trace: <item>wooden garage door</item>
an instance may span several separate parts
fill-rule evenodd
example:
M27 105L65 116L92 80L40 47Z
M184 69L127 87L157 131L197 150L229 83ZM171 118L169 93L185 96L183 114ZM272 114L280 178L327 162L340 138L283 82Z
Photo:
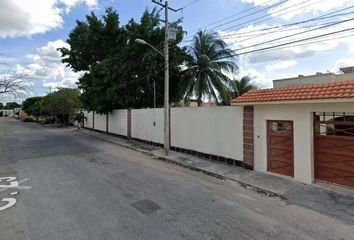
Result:
M268 121L267 126L268 124L268 171L285 175L294 177L294 168L293 133L293 121Z
M354 116L347 113L317 113L315 117L316 120L315 125L315 177L316 179L347 186L354 188Z

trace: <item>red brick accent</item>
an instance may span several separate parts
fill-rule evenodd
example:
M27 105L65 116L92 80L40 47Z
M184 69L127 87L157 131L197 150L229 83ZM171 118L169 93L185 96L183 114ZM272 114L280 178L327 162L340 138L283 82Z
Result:
M131 128L132 118L131 109L128 109L127 112L127 138L130 139L131 137Z
M247 168L253 169L254 165L254 107L252 106L246 106L244 107L243 126L243 142L244 142L243 146L244 162L244 166Z

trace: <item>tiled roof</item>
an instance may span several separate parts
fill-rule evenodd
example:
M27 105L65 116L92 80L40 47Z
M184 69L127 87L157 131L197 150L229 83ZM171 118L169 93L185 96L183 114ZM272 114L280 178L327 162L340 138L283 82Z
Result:
M290 101L318 100L333 99L354 98L354 79L349 81L334 82L322 84L313 84L297 86L293 86L277 88L269 89L252 90L239 97L232 100L231 104L255 102Z

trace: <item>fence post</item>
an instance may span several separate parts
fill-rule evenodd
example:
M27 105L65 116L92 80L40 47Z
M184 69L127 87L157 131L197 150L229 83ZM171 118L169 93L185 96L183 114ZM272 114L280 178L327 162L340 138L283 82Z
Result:
M110 132L109 131L109 112L107 112L106 117L106 133Z
M95 113L93 110L92 118L93 116L92 123L92 128L95 129Z
M131 132L132 118L131 109L129 109L131 108L127 109L127 138L130 139L131 139Z

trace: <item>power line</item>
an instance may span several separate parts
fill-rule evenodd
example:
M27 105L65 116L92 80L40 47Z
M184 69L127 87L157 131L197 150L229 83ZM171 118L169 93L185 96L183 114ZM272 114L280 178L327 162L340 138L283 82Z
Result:
M291 46L289 47L293 47L308 45L316 43L319 43L331 40L341 39L350 37L354 37L354 34L352 33L348 35L343 35L339 37L338 36L329 38L326 38L322 40L318 40L304 43L296 44ZM141 78L134 79L128 82L118 85L118 88L123 88L143 80L148 80L146 81L147 83L150 79L147 77L139 77ZM279 47L275 46L274 45L272 49L262 50L263 51L259 50L252 51L252 53L263 52L273 51L276 50L290 48L288 47L290 46L283 46ZM250 52L246 52L238 54L239 55L245 55L251 53L251 50ZM161 69L155 74L157 74L163 71L163 69ZM290 44L292 43L287 43Z
M211 26L219 23L232 18L234 17L250 11L252 10L260 7L274 1L275 0L270 0L268 1L263 3L255 6L251 8L245 10L237 13L230 16L217 21L207 25L199 28L195 30L194 30L186 35L187 36L197 32L203 29L207 28ZM289 0L281 2L284 3L288 1ZM274 5L270 6L273 7L274 7Z
M354 37L354 35L352 32L351 34L338 36L329 38L327 37L321 40L312 41L304 43L296 44L295 45L289 44L292 46L284 46L275 48L262 51L257 52L255 53L260 53L272 51L277 50L286 49L295 47L309 45L317 43L322 43L326 41L333 40L343 39L345 38ZM246 54L240 54L242 55L246 55L250 53L244 53Z
M337 13L342 12L349 9L354 8L354 6L349 6L351 7L348 7L338 10L325 14L312 18L305 20L292 23L265 28L257 30L248 31L247 33L235 33L223 34L223 38L227 38L229 37L241 35L244 36L245 34L261 32L270 30L275 29L283 28L288 27L299 25L306 23L317 21L319 21L331 18L339 17L354 13L353 11L344 13L336 14Z
M263 42L259 43L249 46L234 50L235 51L243 50L246 49L251 48L262 45L269 43L276 42L282 39L283 39L299 35L310 32L321 29L326 28L340 24L354 20L354 18L350 18L352 19L343 20L335 23L329 24L315 28L307 30L297 33L284 36L279 38L273 39Z
M274 12L271 14L267 14L263 16L247 21L221 30L221 31L225 31L242 26L248 23L256 24L265 22L269 20L276 18L274 17L279 17L289 13L290 12L296 11L319 3L323 1L324 0L320 0L309 4L305 6L300 7L295 9L292 9L293 8L303 4L313 1L311 0L306 0L299 3L294 4L285 8L283 8ZM262 19L266 17L268 16L272 16L268 18L267 19L256 22L253 22L253 21ZM291 11L289 11L282 13L285 10L289 10L291 9ZM276 13L280 13L282 14L274 15L274 14Z
M181 8L183 10L195 4L200 1L202 0L195 0L193 1L192 1L188 3L184 6Z
M260 23L265 22L272 19L289 13L289 11L281 14L275 15L273 14L283 12L283 11L291 9L300 5L302 5L311 1L312 0L306 0L299 3L295 4L294 4L285 8L283 8L270 14L269 13L265 15L240 23L236 25L231 26L221 30L219 31L227 31L231 29L246 25L247 24L249 23L256 24ZM309 6L314 5L319 3L324 0L320 0L313 3L303 6L291 11L294 11L305 8ZM266 16L271 16L272 14L273 16L263 20L256 22L253 21L258 20L268 17ZM182 42L185 42L192 41L192 39L186 39ZM209 30L217 29L216 28L216 27L213 28ZM214 31L213 33L217 34L218 33ZM223 25L219 25L218 27L219 27ZM227 24L222 24L225 25Z
M266 50L284 46L290 45L292 44L306 41L323 37L333 35L340 33L342 33L354 30L354 28L347 28L349 29L345 29L337 31L319 35L297 40L292 41L281 44L271 46L259 49L238 53L232 54L231 56L225 57L221 57L214 60L219 60L231 57L234 57L251 53L258 52Z

